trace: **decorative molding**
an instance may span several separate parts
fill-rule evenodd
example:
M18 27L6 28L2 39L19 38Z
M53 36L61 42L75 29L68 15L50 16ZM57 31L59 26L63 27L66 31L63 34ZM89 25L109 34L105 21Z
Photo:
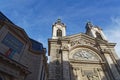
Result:
M102 68L97 68L98 71L103 71Z
M95 47L95 43L93 42L91 42L87 40L81 39L77 39L79 40L74 40L70 42L70 45L71 47L79 45L87 45L93 47Z
M70 46L69 48L68 44L63 44L62 46L62 50L69 50Z

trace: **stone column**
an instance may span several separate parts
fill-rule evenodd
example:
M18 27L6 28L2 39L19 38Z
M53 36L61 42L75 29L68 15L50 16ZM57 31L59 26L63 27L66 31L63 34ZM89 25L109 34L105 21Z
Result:
M69 70L70 66L68 59L68 52L69 51L66 50L62 51L62 53L63 63L62 61L63 69L63 79L66 80L70 80L70 68Z

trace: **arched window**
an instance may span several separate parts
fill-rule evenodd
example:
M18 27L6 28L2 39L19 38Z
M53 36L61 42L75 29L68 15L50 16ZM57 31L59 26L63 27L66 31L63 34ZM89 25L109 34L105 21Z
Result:
M98 32L96 32L96 38L103 39L100 33Z
M62 30L58 29L57 31L57 35L58 37L62 37Z

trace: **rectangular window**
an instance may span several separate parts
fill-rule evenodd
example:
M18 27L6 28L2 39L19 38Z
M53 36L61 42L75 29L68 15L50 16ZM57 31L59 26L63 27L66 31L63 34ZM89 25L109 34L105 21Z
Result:
M17 38L12 35L13 34L8 33L2 41L3 44L7 46L15 52L20 53L22 49L23 45L23 43L17 39Z

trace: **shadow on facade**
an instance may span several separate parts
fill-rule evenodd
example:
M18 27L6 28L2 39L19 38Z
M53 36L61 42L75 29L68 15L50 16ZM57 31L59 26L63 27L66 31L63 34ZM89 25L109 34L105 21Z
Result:
M98 76L99 73L98 74L95 70L94 72L97 74L92 75L94 74L88 71L89 72L82 72L80 68L78 67L74 67L69 63L71 62L66 61L62 61L58 59L59 60L56 60L52 62L49 63L49 72L50 70L49 74L50 72L49 76L49 80L120 80L119 76L120 74L120 59L119 61L118 59L116 64L109 65L112 67L105 67L101 69L97 69L98 72L102 73L102 72L106 75L105 76L103 75L99 76L101 75ZM101 72L99 71L103 71Z
M103 69L103 70L105 74L105 76L103 76L101 80L120 80L120 59L116 60L113 60L113 64L109 64L109 62L107 63L105 63L106 68L105 66Z
M76 77L71 69L72 67L69 62L65 61L57 60L54 61L49 63L49 80L78 80L77 77L77 75ZM74 78L73 79L73 77L74 77Z
M82 70L79 66L77 67L72 67L74 66L69 63L71 62L65 61L61 62L60 60L56 60L54 61L49 63L49 72L50 70L49 74L50 72L49 76L49 80L110 80L105 78L107 77L102 76L101 79L99 75L98 77L97 69L92 71L88 70L88 72L84 71L82 71Z
M115 63L110 65L111 68L110 69L113 79L114 80L120 80L120 59L117 60L112 63Z
M116 65L119 73L120 75L120 58L118 61L117 59L117 64Z

